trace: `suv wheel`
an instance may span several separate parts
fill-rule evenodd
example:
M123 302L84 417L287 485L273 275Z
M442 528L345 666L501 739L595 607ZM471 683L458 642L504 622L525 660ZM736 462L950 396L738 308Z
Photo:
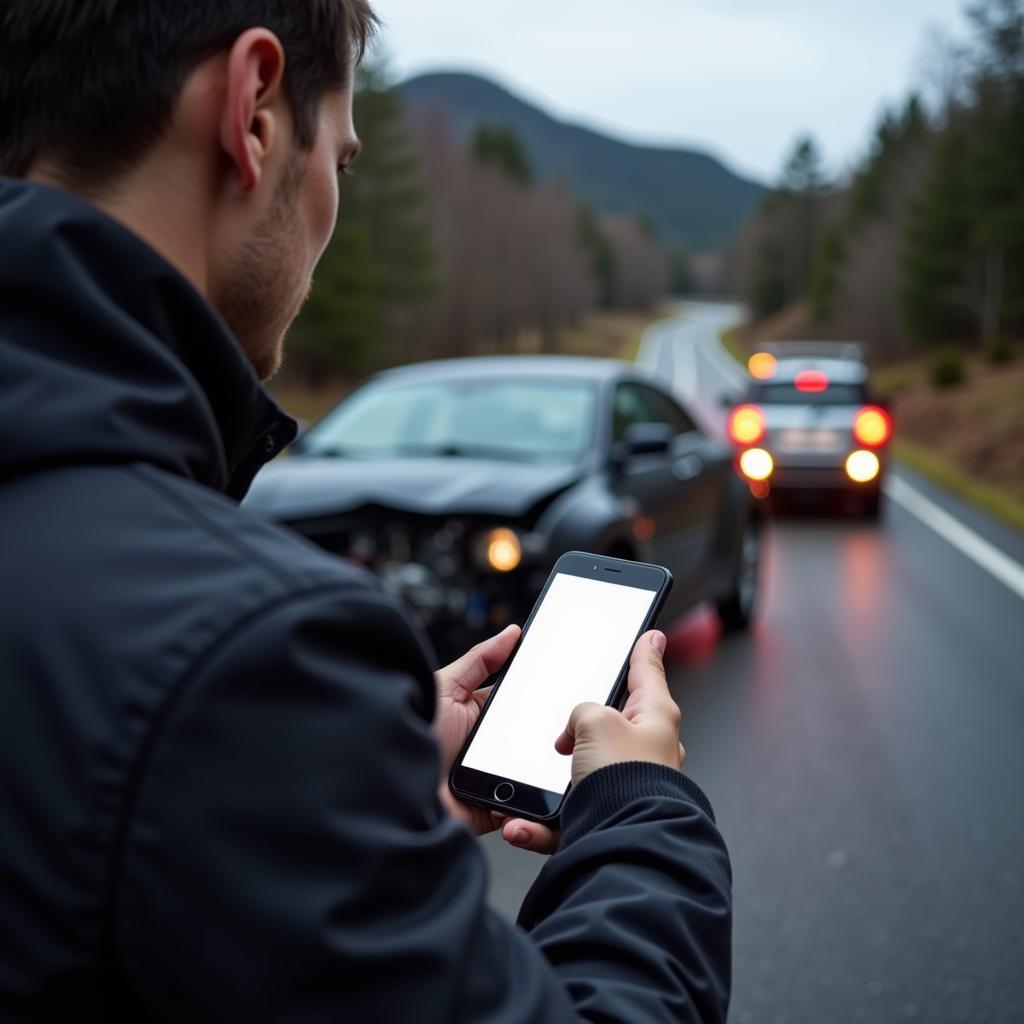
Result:
M882 515L883 499L880 487L862 495L861 511L863 518L870 521L876 521L880 520Z

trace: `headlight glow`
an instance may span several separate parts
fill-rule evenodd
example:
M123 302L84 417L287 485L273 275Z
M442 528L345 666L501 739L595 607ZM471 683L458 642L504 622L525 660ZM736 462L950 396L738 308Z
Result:
M774 462L770 454L763 449L753 448L742 453L739 462L741 471L747 479L754 481L763 481L768 479L774 471Z
M497 572L506 573L515 570L520 564L522 560L522 548L520 540L515 532L506 528L496 528L484 536L484 547L486 563Z
M874 453L868 451L860 450L852 453L848 458L846 464L846 472L850 479L857 483L867 483L875 479L880 474L880 461Z

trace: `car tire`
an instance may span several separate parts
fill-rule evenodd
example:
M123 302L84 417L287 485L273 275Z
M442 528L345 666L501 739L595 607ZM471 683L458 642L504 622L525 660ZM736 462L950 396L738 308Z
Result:
M715 602L719 619L725 632L739 632L749 628L753 620L758 596L762 543L760 526L756 520L750 519L745 525L729 591Z
M882 518L883 500L881 489L878 488L863 495L861 499L861 515L865 520L874 522L878 521Z

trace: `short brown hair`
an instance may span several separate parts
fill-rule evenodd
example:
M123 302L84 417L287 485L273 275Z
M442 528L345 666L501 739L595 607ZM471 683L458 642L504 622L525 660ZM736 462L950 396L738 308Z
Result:
M0 175L22 176L39 157L51 161L69 179L83 186L105 183L132 168L165 131L187 75L204 59L228 48L247 28L264 27L278 35L286 55L284 90L293 108L299 142L308 147L315 137L317 113L322 96L330 89L343 86L379 24L367 0L3 0L0 9Z

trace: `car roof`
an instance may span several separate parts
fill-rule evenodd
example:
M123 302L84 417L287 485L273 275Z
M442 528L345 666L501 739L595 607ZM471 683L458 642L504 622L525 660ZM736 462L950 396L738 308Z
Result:
M773 383L791 384L800 373L809 370L823 372L831 384L855 384L864 383L867 378L867 370L863 363L854 360L796 357L779 358L774 374L762 383L769 385Z
M769 352L779 359L788 358L820 358L850 360L864 363L864 345L853 341L822 341L807 340L803 341L781 341L764 343L758 346L762 350Z
M625 376L645 376L642 368L622 360L580 356L538 355L513 355L470 357L414 363L381 372L373 377L374 381L394 383L418 380L428 381L434 379L469 379L487 377L554 378L583 379L601 382Z

